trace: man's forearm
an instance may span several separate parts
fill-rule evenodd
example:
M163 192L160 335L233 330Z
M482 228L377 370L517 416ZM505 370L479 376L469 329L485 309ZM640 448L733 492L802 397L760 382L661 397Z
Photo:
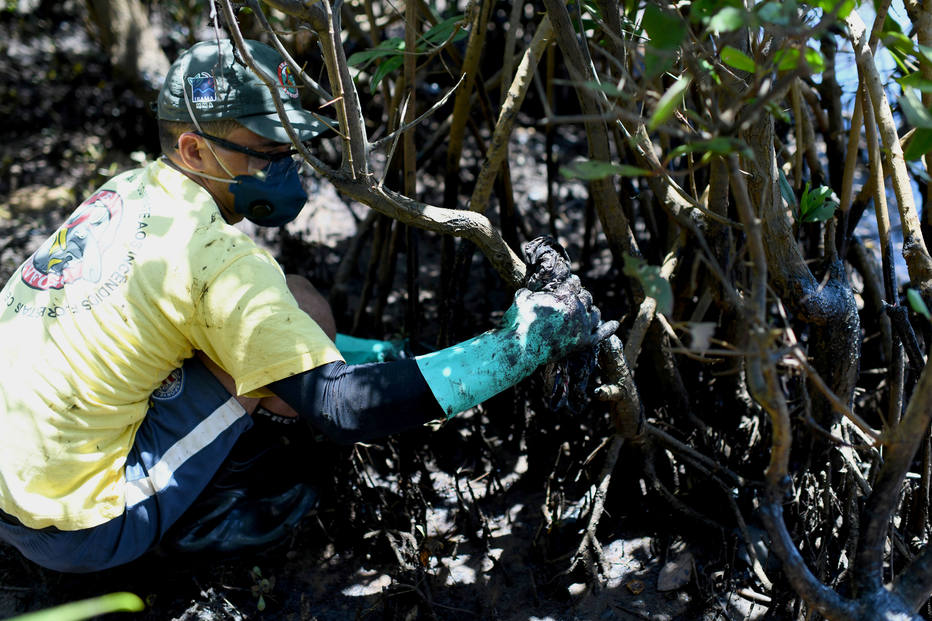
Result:
M333 441L348 444L368 441L415 428L429 421L443 418L444 414L427 385L414 360L402 360L390 362L356 365L334 362L270 384L269 388L299 413L300 417Z

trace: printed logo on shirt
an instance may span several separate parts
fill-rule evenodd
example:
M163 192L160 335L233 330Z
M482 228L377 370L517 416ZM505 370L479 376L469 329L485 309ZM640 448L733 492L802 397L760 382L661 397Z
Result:
M296 81L293 73L287 62L282 62L278 68L278 78L283 89L290 98L297 98L299 94Z
M173 399L181 393L184 383L184 373L182 368L177 368L172 371L162 382L160 386L153 391L152 398L159 401L165 401Z
M82 203L57 232L44 243L23 266L21 274L23 282L31 288L39 290L62 289L65 285L81 280L98 283L102 274L103 255L112 244L123 212L123 201L118 193L108 190L100 190Z

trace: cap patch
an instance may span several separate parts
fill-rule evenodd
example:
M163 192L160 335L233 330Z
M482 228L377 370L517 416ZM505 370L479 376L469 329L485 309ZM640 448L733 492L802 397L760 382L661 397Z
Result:
M278 68L278 77L284 91L292 98L297 98L299 95L297 88L297 84L293 73L287 62L282 62Z
M215 78L210 74L205 72L201 72L191 77L188 77L187 80L191 86L192 90L192 102L196 104L200 103L202 104L217 101Z

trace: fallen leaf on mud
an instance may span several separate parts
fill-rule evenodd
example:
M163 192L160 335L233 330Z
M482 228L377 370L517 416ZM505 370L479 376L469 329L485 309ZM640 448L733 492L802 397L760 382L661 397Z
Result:
M664 565L660 570L657 583L657 590L662 592L675 590L684 587L690 580L694 561L693 556L687 552L678 556Z
M635 595L638 595L644 591L645 585L642 581L638 580L631 580L625 585L631 593Z

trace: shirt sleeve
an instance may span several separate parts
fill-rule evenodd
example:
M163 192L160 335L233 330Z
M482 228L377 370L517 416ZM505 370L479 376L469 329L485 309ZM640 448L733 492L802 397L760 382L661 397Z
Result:
M313 319L299 308L285 281L284 275L277 263L265 253L258 251L238 258L225 267L200 293L190 331L193 344L233 377L238 394L250 396L259 389L279 379L306 371L331 362L343 360L337 348Z
M352 365L336 362L321 366L307 372L280 380L270 385L270 389L298 412L305 421L333 441L345 444L368 441L416 428L430 421L444 419L445 415L426 383L416 362L412 359L388 362Z

